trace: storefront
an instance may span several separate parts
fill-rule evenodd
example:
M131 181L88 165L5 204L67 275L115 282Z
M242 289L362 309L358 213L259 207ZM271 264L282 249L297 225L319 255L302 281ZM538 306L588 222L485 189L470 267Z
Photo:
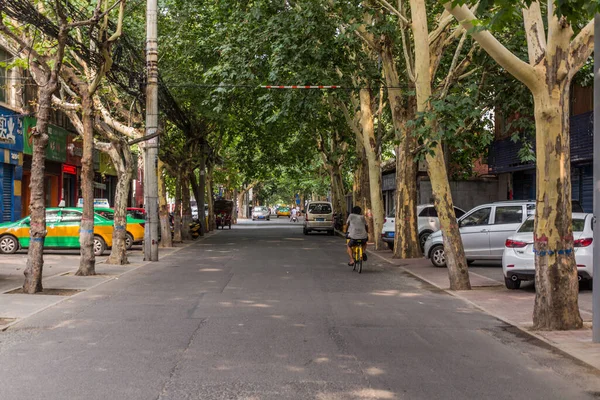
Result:
M99 158L99 167L94 180L94 198L107 198L111 206L114 206L115 193L117 185L117 173L115 168L109 155L100 151Z
M21 207L23 159L23 127L21 117L11 110L0 106L0 222L4 222L15 221L21 217Z
M44 175L45 187L45 201L46 207L55 207L59 205L63 195L62 189L63 181L63 165L66 161L67 151L67 131L62 128L53 125L49 125L48 129L49 139L46 151L46 158ZM31 177L32 147L32 138L31 134L37 122L35 118L26 116L23 120L24 141L23 146L24 159L23 168L23 177L22 216L29 215L29 210L30 192L29 185Z

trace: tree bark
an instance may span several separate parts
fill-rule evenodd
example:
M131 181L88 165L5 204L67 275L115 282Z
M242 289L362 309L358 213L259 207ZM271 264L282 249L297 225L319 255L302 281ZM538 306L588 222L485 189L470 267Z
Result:
M158 183L159 215L161 234L160 247L167 248L173 247L169 217L169 213L167 199L166 183L163 175L165 171L164 163L159 157L158 164L158 169L157 173Z
M93 107L93 101L85 89L80 91L82 98L81 102L83 134L83 153L81 161L82 165L81 176L81 186L83 201L83 214L80 229L80 235L79 239L81 252L79 268L75 274L78 276L88 276L95 275L94 230L94 202L93 183L94 179L93 162L93 157L94 141L93 134L94 130Z
M127 205L133 174L133 161L131 153L126 141L123 139L121 143L111 143L112 147L108 153L117 172L117 185L115 195L114 212L114 227L112 237L112 249L106 264L123 265L128 264L126 243L127 227Z
M184 173L182 176L182 240L191 240L192 238L190 230L190 224L192 223L192 219L190 197L190 192L189 175Z
M392 44L389 38L383 45L380 51L385 78L388 89L388 99L392 115L392 121L396 133L395 137L399 144L396 148L396 176L394 258L416 258L422 255L419 242L417 216L417 166L414 159L413 153L417 146L416 136L412 134L412 129L407 122L415 118L416 104L414 96L402 93L400 81L393 55Z
M211 162L207 164L206 182L207 196L206 196L208 207L208 217L207 215L208 222L207 227L207 231L211 231L215 230L214 205L214 201L213 196L214 190L213 183L214 185L213 178L214 167Z
M173 242L179 243L182 242L182 189L183 185L182 178L182 172L178 171L176 175L175 203L174 210L174 231Z
M363 143L367 161L369 177L369 185L371 204L371 215L373 222L373 238L376 250L382 249L384 244L380 234L383 227L383 221L384 215L381 185L381 164L376 143L371 106L372 106L370 89L360 89L360 103L361 115L360 122L362 129Z
M33 149L30 186L30 241L26 266L24 273L25 278L23 286L23 293L34 294L43 290L42 279L44 262L43 257L43 250L46 231L44 184L45 160L46 150L49 138L48 133L48 124L51 114L51 99L57 84L47 83L47 86L38 86L38 105L36 126L30 134L33 138Z
M433 155L428 152L426 157L435 205L444 239L444 248L450 283L450 290L471 290L467 265L459 229L455 215L449 183L444 160L444 156L441 144L427 141L426 145L432 150ZM431 93L430 59L426 8L424 0L410 0L414 41L417 106L417 112L424 112L429 110ZM435 127L435 121L430 117L425 120L432 132Z

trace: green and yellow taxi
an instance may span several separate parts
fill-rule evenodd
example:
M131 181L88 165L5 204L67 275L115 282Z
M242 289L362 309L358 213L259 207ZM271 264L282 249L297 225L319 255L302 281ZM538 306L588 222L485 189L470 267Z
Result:
M47 233L44 242L44 248L61 249L79 249L79 231L83 213L81 208L46 208L46 229ZM30 216L17 221L0 224L0 253L11 254L22 248L28 248L30 240ZM103 217L98 214L94 214L94 254L98 256L102 255L108 247L112 247L113 221Z
M276 212L277 216L277 217L282 216L288 216L288 218L291 214L291 212L290 207L284 206L280 206L282 207L278 207Z
M127 213L127 217L126 248L129 250L134 244L141 243L144 238L144 234L145 220L136 218ZM114 209L109 208L105 208L95 207L94 210L95 213L111 221L114 221Z

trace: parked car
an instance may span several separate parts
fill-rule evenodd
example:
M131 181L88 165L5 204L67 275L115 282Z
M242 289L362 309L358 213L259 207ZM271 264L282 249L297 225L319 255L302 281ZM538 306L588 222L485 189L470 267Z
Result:
M494 260L501 261L506 239L513 234L520 225L535 209L535 202L525 201L508 201L485 204L474 208L462 216L458 221L459 228L466 257L469 264L476 260ZM444 267L446 263L443 241L442 231L440 230L431 234L424 245L424 255L431 260L432 264L437 267Z
M82 216L82 210L79 208L46 208L46 227L47 233L44 242L44 248L61 249L76 249L80 247L79 242L79 233ZM0 253L10 254L15 252L21 248L28 248L30 241L30 217L29 216L14 222L9 222L0 224ZM112 242L113 222L97 214L94 214L94 240L93 247L95 256L101 256L107 248L112 246Z
M511 289L518 289L523 281L535 280L534 234L534 217L530 216L506 241L502 259L502 265L506 288ZM574 249L579 281L585 281L589 284L593 277L593 214L573 213L572 219L573 225Z
M288 218L291 214L291 211L289 207L285 206L282 206L277 208L277 212L276 213L278 219L281 216L288 216Z
M306 211L303 229L303 233L306 235L312 231L325 231L330 235L334 235L334 227L333 208L330 202L317 201L315 202L309 202Z
M418 227L419 243L423 252L425 242L430 235L440 229L439 225L439 221L435 207L431 204L417 205ZM384 223L381 235L384 242L385 242L392 251L394 247L395 229L395 209L384 219ZM458 207L454 207L456 218L460 218L466 212Z
M128 207L127 210L127 215L135 219L141 220L145 220L146 218L146 213L144 208Z
M135 244L142 244L144 237L145 219L137 219L131 216L128 210L127 214L126 249L129 250ZM94 208L94 212L111 221L114 221L114 209L106 208Z
M252 219L253 221L258 220L265 220L269 221L270 219L270 212L267 206L255 206L252 211Z

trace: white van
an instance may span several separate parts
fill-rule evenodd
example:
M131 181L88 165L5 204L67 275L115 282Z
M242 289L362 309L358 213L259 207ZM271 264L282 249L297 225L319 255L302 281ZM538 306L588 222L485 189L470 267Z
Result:
M306 214L304 223L303 232L306 236L310 231L325 231L330 235L334 235L334 224L332 203L321 201L309 202L306 210Z

